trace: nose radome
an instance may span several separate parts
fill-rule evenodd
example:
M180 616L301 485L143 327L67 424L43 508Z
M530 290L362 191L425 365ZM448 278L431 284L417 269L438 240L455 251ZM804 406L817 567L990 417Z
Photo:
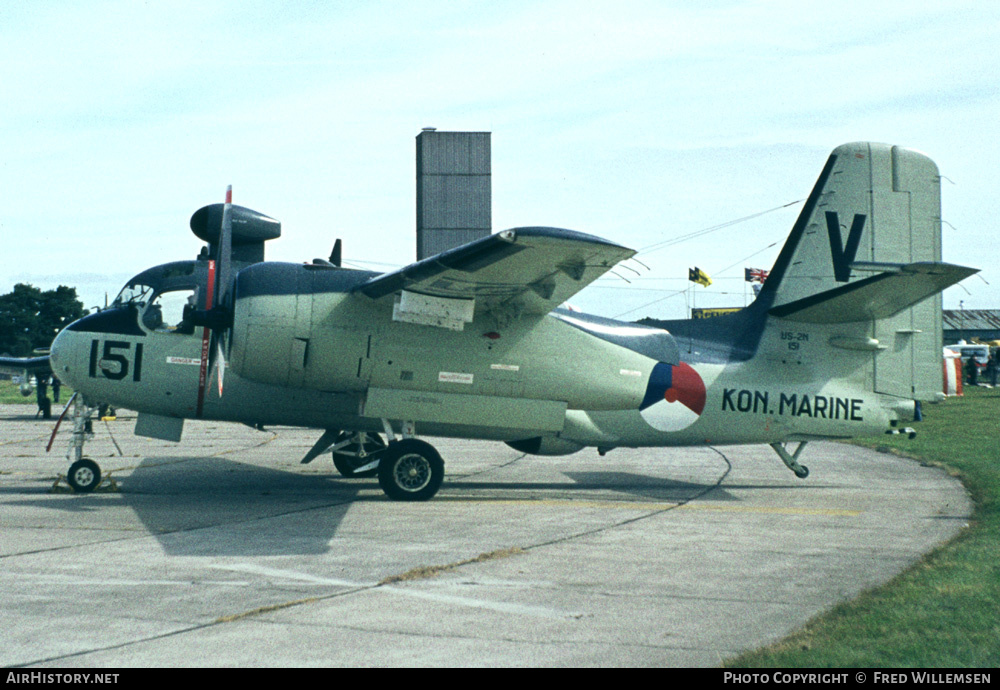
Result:
M74 388L79 387L72 362L71 350L75 339L74 334L64 329L54 339L50 347L50 365L53 372L59 379Z

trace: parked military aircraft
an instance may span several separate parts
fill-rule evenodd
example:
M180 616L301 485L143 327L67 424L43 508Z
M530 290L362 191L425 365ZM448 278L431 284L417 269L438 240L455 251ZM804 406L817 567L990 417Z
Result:
M44 377L51 376L50 364L48 355L26 358L0 357L0 373L15 377L18 381L21 394L26 397L31 395L33 388L31 381L32 376L40 376Z
M339 471L346 476L374 475L392 500L427 500L439 490L445 470L441 456L420 435L498 440L526 453L557 456L594 446L603 454L616 447L768 443L800 478L809 473L797 460L807 441L896 432L919 411L919 401L942 397L940 291L977 271L940 261L940 176L932 160L912 150L880 144L854 142L833 150L755 301L740 312L711 319L638 325L562 309L559 305L635 251L598 237L552 227L508 229L385 274L340 267L339 243L331 259L302 264L264 262L264 243L281 235L279 222L230 202L203 207L191 218L191 229L208 244L197 259L164 264L141 272L128 282L111 306L70 324L51 345L51 369L78 392L68 480L77 491L91 491L100 482L100 467L82 455L87 423L98 402L138 410L136 434L180 442L184 419L215 419L258 425L297 425L325 430L302 462L330 451Z

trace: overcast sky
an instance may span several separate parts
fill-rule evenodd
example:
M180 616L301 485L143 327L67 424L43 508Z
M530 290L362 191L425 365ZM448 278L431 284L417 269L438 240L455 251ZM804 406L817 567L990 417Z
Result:
M492 132L493 229L546 224L587 232L639 249L801 200L807 195L832 148L844 142L871 139L920 149L937 161L943 175L944 260L984 269L945 293L945 308L1000 308L997 227L993 211L1000 155L1000 13L993 2L481 2L52 2L5 0L0 6L0 227L3 241L0 294L25 281L47 290L61 284L75 286L88 307L112 297L130 276L152 265L196 256L200 244L187 228L190 215L200 206L222 200L227 183L234 186L234 201L282 220L283 236L266 247L269 260L304 261L328 255L335 237L343 237L345 261L379 271L410 263L415 253L415 137L423 127ZM651 270L603 279L573 300L580 308L609 316L683 318L687 304L687 267L698 264L717 282L696 292L697 306L739 306L745 302L744 266L770 268L799 210L793 205L639 257Z

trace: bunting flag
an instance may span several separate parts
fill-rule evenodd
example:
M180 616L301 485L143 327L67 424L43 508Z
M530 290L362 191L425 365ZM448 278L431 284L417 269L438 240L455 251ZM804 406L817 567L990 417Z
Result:
M767 270L752 268L745 268L745 282L758 283L763 283L766 279L769 273Z
M701 268L693 267L689 269L689 281L697 283L706 287L712 284L711 278Z

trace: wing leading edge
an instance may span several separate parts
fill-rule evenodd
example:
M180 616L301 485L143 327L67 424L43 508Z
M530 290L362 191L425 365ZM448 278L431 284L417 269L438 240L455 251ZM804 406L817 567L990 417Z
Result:
M26 372L46 376L52 373L49 357L49 355L34 357L0 357L0 373L4 373L14 375L20 375Z

